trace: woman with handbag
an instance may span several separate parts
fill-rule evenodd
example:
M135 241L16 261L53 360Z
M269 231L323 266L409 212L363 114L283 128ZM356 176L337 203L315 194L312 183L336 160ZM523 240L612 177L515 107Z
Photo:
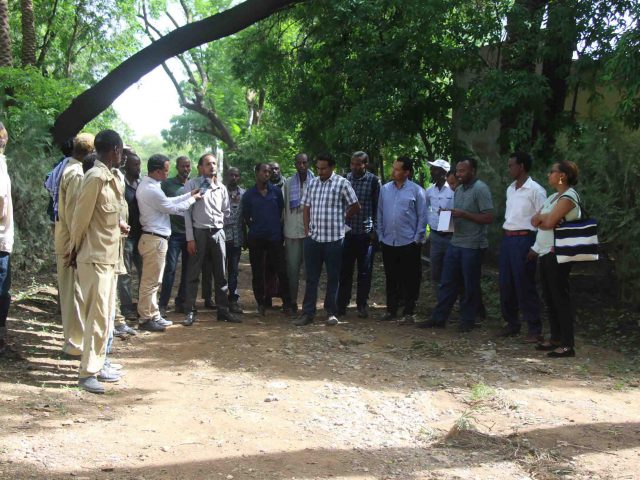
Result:
M573 187L578 183L578 168L574 162L564 160L553 164L548 174L548 184L557 191L547 198L540 211L532 217L531 224L538 229L536 240L528 255L529 261L534 261L538 256L540 261L540 274L543 293L547 307L551 333L549 342L540 343L536 346L536 350L548 351L547 355L554 358L575 357L573 328L575 313L570 291L569 278L572 263L559 263L554 248L554 229L563 221L572 221L582 218L579 197Z

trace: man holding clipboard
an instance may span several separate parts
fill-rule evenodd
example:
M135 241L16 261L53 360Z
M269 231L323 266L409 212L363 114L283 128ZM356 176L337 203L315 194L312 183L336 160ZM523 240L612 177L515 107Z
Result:
M440 284L445 253L453 235L453 224L450 211L453 207L454 192L449 186L446 180L447 175L451 167L449 163L441 158L431 162L427 162L430 167L430 175L433 185L425 191L428 223L430 228L429 242L430 246L430 257L431 279L432 285L436 293Z

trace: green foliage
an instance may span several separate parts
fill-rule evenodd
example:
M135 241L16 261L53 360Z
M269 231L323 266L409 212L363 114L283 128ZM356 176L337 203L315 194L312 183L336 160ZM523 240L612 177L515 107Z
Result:
M576 162L580 169L580 183L577 188L590 215L599 220L599 238L606 252L615 265L615 273L618 281L620 300L640 305L640 225L637 220L640 216L640 203L637 193L637 186L640 182L640 170L638 166L638 153L640 149L640 132L632 132L626 129L617 121L602 119L597 122L588 122L579 126L572 136L564 135L559 146L559 157Z

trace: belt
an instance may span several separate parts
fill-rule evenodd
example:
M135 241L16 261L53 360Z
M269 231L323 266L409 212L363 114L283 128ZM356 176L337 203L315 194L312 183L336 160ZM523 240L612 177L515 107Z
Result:
M145 231L142 231L142 235L143 234L149 235L161 238L165 240L169 240L169 236L162 235L157 233Z
M436 234L440 236L448 237L453 235L453 232L443 232L435 230L431 230L431 234L432 233Z
M534 231L528 230L504 230L504 235L509 237L520 236L526 236L535 233Z

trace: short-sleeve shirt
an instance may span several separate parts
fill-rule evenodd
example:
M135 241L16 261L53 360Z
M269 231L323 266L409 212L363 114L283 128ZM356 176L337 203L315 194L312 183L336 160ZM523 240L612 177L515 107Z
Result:
M323 182L318 176L312 180L304 193L301 202L303 206L310 207L309 235L312 239L320 243L335 242L345 237L345 215L347 208L359 201L356 194L348 180L332 172L330 177Z
M545 200L540 213L543 214L548 214L554 209L559 199L563 197L567 197L572 200L576 206L563 218L567 221L573 221L579 219L581 216L579 205L579 197L577 193L573 188L569 188L566 192L561 195L557 193L552 194ZM535 243L532 248L540 257L549 253L553 250L555 237L554 236L554 229L538 229Z
M475 179L470 185L460 185L456 190L454 196L454 208L475 214L482 213L489 213L493 211L493 205L491 193L488 186L480 180ZM451 244L460 248L482 249L488 247L488 241L487 237L488 229L488 225L482 225L463 218L454 218L454 233L452 237Z
M427 210L428 223L432 231L437 231L439 222L439 214L440 210L453 208L454 191L449 186L446 182L445 182L441 189L435 184L428 188L425 193Z

